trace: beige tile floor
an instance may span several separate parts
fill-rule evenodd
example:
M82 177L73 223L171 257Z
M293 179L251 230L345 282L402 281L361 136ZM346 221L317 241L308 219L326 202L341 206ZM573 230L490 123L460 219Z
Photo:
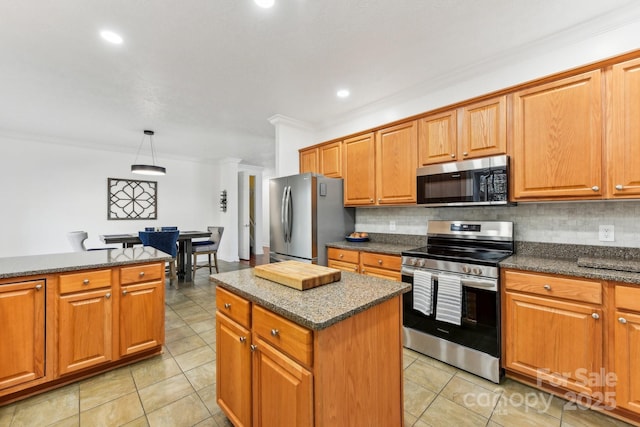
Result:
M208 280L208 270L198 270L194 284L177 289L166 287L166 347L163 355L122 368L0 408L0 427L79 426L152 426L231 426L215 402L215 288ZM497 385L405 348L404 363L405 426L610 426L623 426L627 424L589 410L578 409L562 400L510 380ZM221 263L221 271L249 266L236 263Z

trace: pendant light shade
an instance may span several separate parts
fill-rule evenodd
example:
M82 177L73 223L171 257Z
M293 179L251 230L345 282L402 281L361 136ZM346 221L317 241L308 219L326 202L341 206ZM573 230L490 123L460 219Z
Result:
M156 165L154 145L153 144L153 139L154 131L150 130L144 130L144 134L136 155L136 158L131 166L131 172L136 174L149 175L166 175L166 168ZM146 136L149 136L150 145L151 149L152 161L152 165L142 164L136 163L140 152L142 148Z

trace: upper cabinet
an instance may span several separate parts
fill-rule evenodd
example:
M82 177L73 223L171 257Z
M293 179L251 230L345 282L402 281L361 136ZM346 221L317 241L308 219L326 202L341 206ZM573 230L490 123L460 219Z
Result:
M460 108L424 117L419 120L419 165L423 166L431 164L474 158L506 153L507 116L506 111L506 96L498 97L468 105Z
M602 194L602 115L601 70L589 72L522 90L514 93L513 118L513 155L511 160L514 182L514 199L519 200L554 199L588 199L599 198Z
M606 164L608 174L607 189L607 196L614 198L637 198L640 194L640 125L640 102L640 58L614 65L612 69L610 106L611 114L608 115L610 132L608 133L606 142L608 156Z
M310 148L299 150L299 169L300 173L318 173L327 177L342 178L342 141L337 141Z
M417 121L412 121L345 140L343 145L344 153L344 204L352 206L375 205L388 205L411 204L416 202L417 135Z

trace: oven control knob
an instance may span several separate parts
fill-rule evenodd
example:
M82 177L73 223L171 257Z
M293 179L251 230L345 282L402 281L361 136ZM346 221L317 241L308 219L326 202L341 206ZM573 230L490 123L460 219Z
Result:
M420 259L418 260L417 261L417 266L420 267L424 267L425 262L424 259Z
M467 274L471 272L471 268L467 265L464 265L462 268L463 273Z
M408 264L411 266L415 266L417 261L415 258L408 258Z
M476 275L481 275L482 273L482 272L481 268L477 268L477 267L472 269L472 273Z

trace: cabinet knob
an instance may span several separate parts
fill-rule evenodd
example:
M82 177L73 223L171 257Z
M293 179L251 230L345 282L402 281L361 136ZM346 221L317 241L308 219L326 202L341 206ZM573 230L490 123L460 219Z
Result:
M362 274L366 273L366 270L363 268L361 272Z
M140 277L143 277L145 274L144 270L143 272L142 270L139 274Z
M84 279L83 281L83 285L88 285L90 282L90 280L88 279Z
M455 158L455 154L453 153L451 153L451 158Z
M245 336L243 336L239 337L240 344L241 343L245 343L247 339Z
M372 198L370 198L370 202L372 202L373 204L374 200L373 198Z
M468 156L468 152L463 152L463 156Z
M627 322L627 320L625 318L621 317L619 318L618 319L619 323L624 324L628 323Z
M623 190L624 186L623 188L623 185L619 184L615 186L615 189L618 190Z
M598 320L600 317L598 313L592 313L592 318Z
M382 261L383 262L380 258L378 261L379 266L380 265L382 265Z
M253 352L257 351L258 347L256 345L252 344L251 343L250 348L251 352Z
M125 288L122 292L122 295L127 295L128 292Z
M111 297L111 293L107 293L106 295L105 293L105 298L108 299Z
M231 308L231 304L229 303L224 303L224 307L225 309L229 309Z
M275 337L279 335L279 330L277 329L272 329L271 331L271 335Z
M358 272L358 267L356 267L358 266L354 267L354 271L357 272Z
M341 253L340 255L339 253L339 258L343 258L344 256L345 255Z
M549 291L551 290L551 286L547 284L546 284L542 287L546 290Z
M40 284L39 284L35 286L35 288L38 292L39 291L42 289L42 285Z
M599 189L600 191L599 186L593 186L591 189L595 192L599 191Z

